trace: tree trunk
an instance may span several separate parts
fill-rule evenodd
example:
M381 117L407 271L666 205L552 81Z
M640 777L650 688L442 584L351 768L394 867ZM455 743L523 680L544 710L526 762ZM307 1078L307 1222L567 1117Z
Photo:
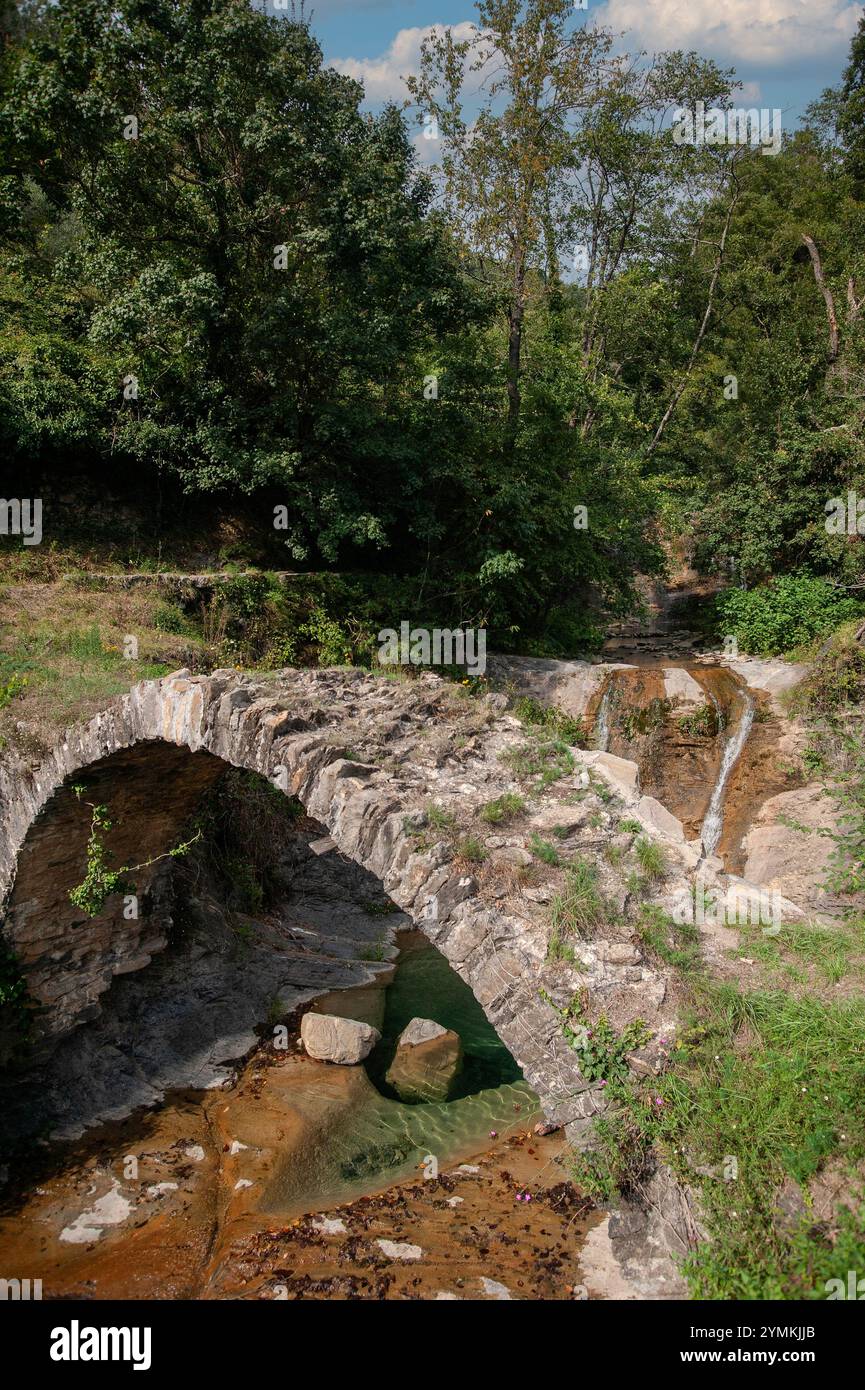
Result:
M824 298L828 322L829 338L827 357L830 365L837 360L839 349L839 332L833 294L824 277L820 255L815 243L811 237L803 233L802 239L808 250L812 264L816 283Z
M514 296L509 312L508 367L507 389L508 395L508 430L510 447L513 447L516 438L521 404L520 382L523 323L524 318L525 270L524 261L521 256L517 263L514 282Z

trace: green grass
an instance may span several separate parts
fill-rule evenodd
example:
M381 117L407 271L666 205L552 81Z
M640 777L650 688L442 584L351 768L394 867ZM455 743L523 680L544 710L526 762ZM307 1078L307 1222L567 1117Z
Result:
M504 793L499 797L484 804L479 811L480 818L487 823L493 825L501 824L511 820L520 815L525 809L526 804L524 798L514 793Z
M709 1236L682 1264L693 1298L719 1301L768 1299L825 1300L828 1279L846 1280L848 1270L865 1270L865 1004L861 999L823 1003L810 995L800 1000L778 989L743 993L733 985L711 980L699 965L695 927L671 923L658 908L643 907L639 931L643 944L676 968L690 1001L678 1040L670 1045L671 1064L663 1075L617 1087L615 1107L596 1123L594 1151L573 1157L573 1177L592 1195L607 1202L639 1186L648 1171L652 1151L672 1167L681 1181L698 1190L701 1215ZM813 1187L829 1163L835 1175L846 1180L845 1203L836 1208L828 1225L813 1213ZM779 1191L789 1182L797 1183L805 1214L781 1221L777 1207ZM810 929L803 929L802 943L808 942Z
M817 979L829 985L834 985L852 973L861 974L865 961L857 961L856 956L865 957L865 921L860 917L852 917L828 926L812 923L783 924L777 934L768 937L759 927L748 924L739 927L741 946L735 954L745 954L796 979L807 978L807 974L790 962L790 955Z
M530 837L529 848L533 855L549 865L557 866L561 863L559 852L554 845L534 832Z
M844 1276L855 1253L859 1269L865 1269L865 1228L860 1219L858 1239L848 1230L838 1251L806 1218L796 1230L785 1234L772 1217L776 1194L787 1177L806 1187L831 1156L850 1169L865 1158L865 1007L861 1000L824 1006L811 998L797 1000L780 991L741 995L728 986L715 985L702 993L692 1039L686 1038L684 1065L666 1078L663 1089L670 1105L661 1130L666 1141L687 1137L688 1146L712 1162L731 1154L738 1159L738 1177L734 1183L704 1181L702 1194L713 1237L712 1246L701 1247L687 1265L693 1292L702 1298L825 1298L824 1280Z
M640 912L637 930L642 943L664 963L684 972L699 971L702 966L699 927L691 923L677 923L656 905L643 903L640 907Z
M518 777L526 780L536 778L536 790L542 790L561 778L574 772L575 761L570 748L562 739L546 737L541 735L502 754L502 759Z
M667 867L663 852L659 846L645 837L641 837L635 841L633 849L643 874L650 881L660 880L665 876Z
M648 889L648 881L639 873L633 869L629 874L625 882L626 890L635 897L642 897Z
M427 820L430 826L434 829L443 831L452 829L455 826L456 818L454 814L434 805L429 805L426 811Z
M610 910L599 887L597 867L585 858L579 858L566 868L563 888L554 896L550 906L550 933L547 956L552 959L572 959L565 953L574 938L587 937L610 918Z
M643 829L642 825L637 820L626 818L619 821L618 830L623 833L641 834Z
M485 848L482 843L477 837L469 835L456 842L455 852L457 856L471 863L479 864L484 862L487 856Z

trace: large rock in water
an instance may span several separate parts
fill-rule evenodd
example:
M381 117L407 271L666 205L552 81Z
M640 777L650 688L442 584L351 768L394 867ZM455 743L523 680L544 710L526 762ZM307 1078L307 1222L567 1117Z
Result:
M418 1101L433 1102L446 1100L463 1065L463 1047L458 1034L431 1020L415 1018L407 1026L399 1037L394 1058L388 1070L386 1079L403 1101Z
M381 1037L380 1031L369 1024L334 1015L311 1013L304 1015L301 1024L301 1039L308 1054L315 1059L345 1065L354 1065L364 1060Z

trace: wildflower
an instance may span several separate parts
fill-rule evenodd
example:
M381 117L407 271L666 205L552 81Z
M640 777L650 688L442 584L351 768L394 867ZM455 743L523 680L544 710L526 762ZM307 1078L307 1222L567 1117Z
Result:
M489 1138L494 1139L498 1137L497 1131L493 1130L492 1129L489 1133Z

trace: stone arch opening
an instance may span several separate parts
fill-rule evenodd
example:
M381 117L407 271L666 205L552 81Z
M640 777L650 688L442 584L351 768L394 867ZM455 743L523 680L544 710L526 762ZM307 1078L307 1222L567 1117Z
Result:
M385 894L379 881L360 865L342 857L324 827L261 775L232 767L207 751L148 741L100 759L64 781L35 820L22 849L6 918L43 1021L42 1062L28 1072L38 1080L38 1100L10 1085L0 1126L9 1136L26 1130L22 1109L67 1136L186 1088L199 1092L246 1075L245 1060L263 1043L291 1051L299 1015L310 1010L364 1020L384 1034L365 1065L373 1089L398 1101L390 1072L398 1032L410 1021L405 1007L458 1028L460 1062L447 1090L457 1099L519 1080L519 1072L467 989L437 950ZM330 1179L339 1184L372 1159L398 1162L406 1157L382 1144L391 1116L377 1109L373 1090L357 1083L358 1126L365 1119L369 1155L348 1127ZM99 807L102 848L110 866L137 864L97 910L84 911L69 896L84 874L93 807ZM316 1073L294 1100L315 1108ZM291 1163L284 1178L290 1187L299 1181ZM182 856L170 853L182 839L189 847ZM423 962L421 982L411 969Z
M560 1122L589 1120L598 1104L561 1032L559 1019L544 995L544 958L526 920L496 908L447 848L416 835L413 820L433 789L464 794L465 772L457 765L444 780L435 746L426 741L437 717L455 718L444 683L427 676L405 686L358 672L282 672L258 684L228 670L193 679L186 672L137 686L89 724L69 732L35 774L20 779L0 770L3 822L0 843L0 886L8 889L5 935L16 949L24 945L51 1021L45 1033L56 1038L89 1015L117 973L131 977L153 956L164 933L153 910L136 919L106 920L89 929L67 904L68 892L80 879L89 820L70 787L85 782L90 803L110 781L112 794L102 796L117 821L116 862L139 862L166 852L182 831L184 816L229 765L259 774L300 803L326 830L342 857L369 874L430 939L470 988L550 1117ZM51 943L40 942L37 879L53 876ZM158 904L161 868L156 868L144 891ZM148 839L135 835L135 825L153 821Z

